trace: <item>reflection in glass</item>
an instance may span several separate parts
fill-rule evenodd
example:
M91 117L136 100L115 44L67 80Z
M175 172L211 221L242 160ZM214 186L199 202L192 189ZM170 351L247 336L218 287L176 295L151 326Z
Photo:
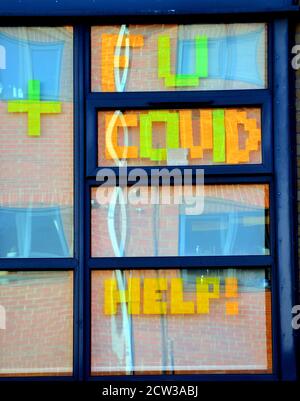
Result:
M182 187L138 187L138 201L134 205L131 201L131 187L125 188L100 187L92 189L92 220L91 224L92 236L92 257L135 256L143 257L156 256L216 256L239 255L270 255L269 216L269 186L262 184L230 184L228 185L204 185L204 199L202 192L195 192L195 187L185 186L185 190L192 195L191 199L195 201L194 207L187 208L180 197ZM153 192L158 196L154 198L157 203L151 203ZM168 197L170 190L172 195Z
M0 258L16 257L69 257L73 255L73 71L73 27L53 27L49 28L31 27L1 27L0 32L0 103L0 114L2 123L0 129Z
M262 163L261 146L262 137L261 128L261 111L257 108L224 108L220 109L194 109L131 111L121 112L120 110L98 113L98 166L105 166L136 165L150 165L215 165L258 164Z
M266 88L267 53L266 48L267 26L261 23L252 23L248 24L229 24L161 25L157 24L149 25L93 26L91 30L91 58L92 92L154 91L258 89Z
M69 248L64 230L63 217L68 218L72 218L72 210L68 208L50 207L52 208L15 208L11 207L3 208L0 208L0 257L19 257L23 258L46 257L65 257L69 256Z
M73 274L69 272L9 272L1 271L0 277L0 376L35 376L71 375L73 370Z
M93 375L109 375L203 373L272 373L271 295L269 270L260 269L230 269L158 270L96 271L92 272L92 334L91 371Z

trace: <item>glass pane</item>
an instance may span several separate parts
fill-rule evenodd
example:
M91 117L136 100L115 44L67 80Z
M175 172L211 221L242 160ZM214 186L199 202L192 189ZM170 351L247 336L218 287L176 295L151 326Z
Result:
M159 165L191 165L258 164L262 162L261 145L261 110L256 108L227 108L223 109L158 110L136 111L127 111L123 113L118 110L113 112L107 111L98 113L98 166L142 165L146 166Z
M93 375L120 374L168 374L191 373L272 373L271 293L269 271L259 268L255 270L245 269L225 269L161 270L93 271L92 276L92 349L91 370Z
M92 257L116 257L179 256L215 256L238 255L270 255L269 214L269 186L262 184L206 185L201 188L187 185L183 187L175 186L149 187L136 184L132 187L117 188L101 186L92 190L91 194L92 200L91 222L92 238Z
M0 277L0 376L44 376L71 375L73 370L73 272L9 272L1 271Z
M267 25L262 23L250 24L220 24L174 25L159 24L149 25L93 26L91 32L91 57L92 91L112 92L137 91L211 90L254 89L261 89L267 87Z
M73 31L71 27L47 28L32 27L24 28L2 28L0 30L0 118L2 122L0 129L0 257L23 257L68 257L73 255Z

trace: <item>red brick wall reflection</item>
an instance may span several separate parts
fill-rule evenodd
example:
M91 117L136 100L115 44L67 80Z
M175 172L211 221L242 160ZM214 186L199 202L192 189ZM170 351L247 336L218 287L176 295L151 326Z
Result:
M0 276L0 304L6 309L6 330L0 330L0 375L72 375L73 355L73 274L68 272L36 273L22 273L11 273Z
M210 314L171 315L169 310L166 316L143 314L132 316L132 324L133 330L132 339L134 354L133 358L136 369L136 374L162 373L203 372L211 371L218 372L272 372L271 304L271 295L270 290L259 289L255 290L246 290L240 290L238 298L240 312L236 315L225 315L225 296L210 301ZM119 307L117 316L104 315L104 280L112 278L112 272L108 271L93 272L92 281L92 374L126 374L126 358L123 345L121 312ZM131 277L158 277L158 272L151 271L131 271ZM178 277L179 270L165 270L159 272L159 277ZM186 301L195 299L195 293L186 291L184 297ZM164 298L169 303L169 292ZM161 366L167 366L166 371Z

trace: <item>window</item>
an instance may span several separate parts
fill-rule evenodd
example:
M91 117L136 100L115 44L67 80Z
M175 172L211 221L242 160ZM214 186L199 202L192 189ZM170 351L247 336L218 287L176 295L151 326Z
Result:
M133 91L200 90L261 89L266 87L267 80L266 73L266 24L209 24L169 25L165 24L106 26L93 26L91 31L92 85L92 91L114 92ZM114 59L114 65L110 62Z
M262 160L261 144L262 140L261 129L261 110L254 108L246 109L240 108L210 109L201 109L128 111L124 113L118 110L111 112L98 112L98 166L118 166L122 162L126 162L128 166L183 165L211 165L260 164Z
M1 237L1 257L69 257L69 249L62 217L69 217L70 211L59 207L46 208L23 208L3 207L0 211L2 232Z
M0 376L71 376L73 371L73 272L5 272L1 272L0 279L0 303L5 309L6 313L7 329L1 332Z
M91 376L122 375L153 375L237 373L273 373L273 321L272 308L274 267L273 263L272 178L273 157L268 150L272 148L272 110L268 71L269 25L261 23L235 24L216 24L92 26L91 31L91 92L87 99L87 177L90 211L87 224L89 234L91 295ZM200 172L204 172L204 182L198 180ZM233 298L227 302L228 293Z
M1 257L71 257L73 253L73 74L73 27L45 28L34 27L22 28L0 28L0 43L6 50L6 68L1 71L1 81L0 102L2 118L6 123L0 126L1 176L0 198L1 242L0 248Z
M5 316L5 327L0 333L0 376L73 376L73 326L74 328L73 297L74 290L72 260L74 254L73 165L73 27L0 27L0 45L5 51L5 62L0 71L0 111L2 123L0 127L1 178L0 183L0 251L1 265L0 278L0 304ZM13 264L5 267L6 261Z
M244 185L204 185L204 208L201 207L203 195L202 191L197 195L195 187L187 186L178 188L167 186L158 188L155 186L134 188L142 195L134 203L130 201L130 188L125 188L122 192L128 191L128 200L122 212L120 208L121 200L115 196L114 188L101 187L92 189L91 231L92 235L92 256L99 257L110 257L119 256L114 253L116 244L124 232L122 256L138 256L142 257L169 256L270 255L269 222L269 189L267 185ZM193 206L188 207L180 203L183 191L189 194L195 193L195 201ZM172 197L168 193L172 188L174 192ZM195 209L191 215L190 211L191 207ZM106 197L103 192L108 192Z
M294 229L292 168L293 164L293 137L289 99L289 18L296 9L291 0L240 1L220 0L216 7L210 0L175 2L173 16L166 1L156 11L148 0L144 0L143 6L113 1L91 7L84 0L76 0L76 6L64 0L53 6L52 1L44 0L38 10L20 3L17 10L12 9L12 2L2 0L0 15L21 15L20 19L3 18L0 33L0 381L20 379L106 381L117 376L127 379L265 380L294 380L296 376L295 337L290 323L294 292Z
M269 270L228 269L218 270L212 268L208 269L133 270L92 271L92 350L91 367L93 375L122 374L189 374L213 372L238 373L244 371L251 373L267 373L272 371L271 296Z

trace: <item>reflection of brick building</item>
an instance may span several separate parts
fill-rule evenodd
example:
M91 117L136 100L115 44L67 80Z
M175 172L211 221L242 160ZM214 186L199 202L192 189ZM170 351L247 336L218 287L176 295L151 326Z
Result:
M164 299L168 304L168 310L167 315L144 315L142 307L143 299L141 299L141 314L129 316L131 329L131 346L124 338L124 328L125 322L119 305L117 315L108 316L104 314L103 296L104 292L103 282L112 277L111 271L93 273L92 304L92 316L94 316L92 328L92 346L94 351L92 355L92 370L94 374L103 374L103 372L112 372L118 374L124 374L128 368L126 353L132 351L132 359L138 374L153 373L179 373L207 371L223 371L240 372L244 370L270 372L272 368L271 335L271 305L270 292L263 289L254 288L241 288L238 298L239 312L236 316L225 315L225 294L221 293L220 298L211 300L210 314L172 315L169 308L170 298L170 289L164 292ZM180 272L175 270L157 272L151 271L131 271L129 277L160 277L170 278L180 276ZM195 291L185 293L185 301L195 301ZM218 275L218 272L210 272L211 276ZM167 366L164 370L160 366ZM265 272L260 271L263 277Z
M227 128L225 143L225 159L219 164L260 164L262 160L261 137L261 110L253 108L249 109L238 108L234 109L216 109L225 113L224 124ZM178 151L183 153L182 165L210 165L215 164L214 155L217 149L213 144L214 127L212 123L213 109L192 109L190 110L168 110L159 112L171 116L176 116L178 120L178 138L179 146ZM128 166L141 166L172 165L171 151L166 150L166 157L161 157L159 161L154 161L149 158L142 157L142 135L143 131L140 120L142 116L149 116L149 111L139 112L130 111L122 114L127 124L129 149L133 150L130 155L124 146L125 138L124 128L117 119L119 125L116 129L116 141L112 142L120 148L120 160L123 153ZM102 166L112 166L117 165L108 151L108 136L109 128L114 112L100 112L98 116L98 163ZM162 122L155 122L152 126L152 145L154 149L166 148L166 124ZM252 137L258 137L254 149L249 149ZM189 134L191 135L190 149L185 143ZM211 136L211 143L205 145L205 140ZM242 124L239 120L240 116L244 116ZM195 153L200 153L200 157L195 157ZM191 147L194 156L191 157Z
M0 337L0 375L9 375L13 372L19 375L64 375L70 375L72 371L73 351L72 343L73 315L73 282L71 273L59 272L52 273L23 273L0 276L0 303L6 309L6 330L1 330Z
M58 114L41 114L41 136L33 137L28 135L28 113L8 113L8 101L24 100L26 96L21 88L13 92L7 82L11 77L6 78L1 70L0 116L2 123L0 129L1 170L0 175L0 257L53 257L73 255L73 97L72 80L73 62L72 27L49 30L45 28L0 28L0 35L5 44L21 43L19 52L34 62L34 50L40 51L43 42L48 56L47 45L53 46L49 51L56 55L57 46L62 46L62 54L57 59L57 76L46 77L51 83L41 80L41 100L58 100L62 102L62 111ZM6 316L6 329L0 331L0 375L11 375L13 371L18 375L72 375L73 349L73 285L72 274L64 272L42 273L20 273L0 272L0 303L4 308ZM8 71L14 56L7 48L6 64ZM22 76L30 71L30 65L23 64ZM58 99L52 98L48 91L57 90ZM32 44L33 49L27 48L25 44ZM57 79L58 87L52 84Z
M152 194L144 187L139 198L142 204L132 205L128 202L126 206L126 216L122 215L118 205L115 219L118 223L117 228L117 241L120 241L122 229L126 226L126 238L124 256L190 256L196 254L196 250L192 251L185 250L185 243L195 237L192 232L188 238L184 227L186 212L179 200L180 191L176 197L176 190L170 194L170 204L151 205L146 203ZM204 209L198 216L190 216L190 220L195 220L194 228L190 228L195 231L197 222L203 225L202 231L205 235L209 235L209 230L214 231L213 225L217 224L220 233L222 225L225 225L225 236L230 237L229 224L235 232L247 218L251 220L244 225L249 229L257 223L263 227L269 224L267 216L269 205L269 192L267 186L259 185L241 185L237 186L227 185L206 185L204 195ZM111 224L109 222L112 217L110 213L108 204L101 204L101 199L108 189L94 188L92 192L93 205L91 226L92 230L92 255L98 257L114 257L113 243L110 233ZM211 251L215 255L230 254L240 255L247 254L264 254L270 251L262 249L267 245L268 239L261 238L260 248L253 250L247 240L235 246L234 237L228 240L233 243L228 245L228 250L199 250L199 255L208 255ZM169 186L159 192L159 199L166 202L169 191ZM113 192L111 189L106 196L106 200L111 200ZM214 224L210 216L215 216L217 220ZM234 214L233 222L229 218L230 214ZM211 242L217 243L217 239L212 237ZM195 189L190 188L191 192L196 195ZM130 194L129 190L125 193L129 199ZM252 212L257 212L256 219ZM200 243L205 238L199 237ZM196 194L199 198L202 194ZM267 227L267 237L269 231Z
M289 19L299 16L292 0L254 1L246 5L250 20L242 24L239 14L225 7L226 19L214 8L212 19L206 18L201 7L214 7L209 0L198 2L185 0L185 10L175 7L173 18L158 16L171 10L154 10L150 0L144 0L143 7L152 17L144 18L139 8L131 21L124 17L124 25L108 25L112 20L84 20L83 25L73 28L78 22L65 16L68 26L55 28L63 20L54 18L52 27L40 27L0 29L0 377L17 376L68 376L75 380L102 379L109 375L187 375L216 373L216 381L221 375L236 374L238 379L247 379L249 375L270 375L267 379L296 379L295 334L290 324L292 307L295 302L293 225L296 220L293 209L292 168L292 117L288 89ZM205 210L190 216L173 192L170 204L128 204L123 208L117 203L99 201L96 176L97 167L116 167L117 161L108 150L110 117L117 112L135 123L117 127L115 146L133 148L134 157L128 157L127 166L147 166L149 175L156 166L168 167L205 166ZM21 110L9 111L8 102L28 100L24 80L41 84L40 101L61 102L61 112L42 113L40 135L29 135L29 114ZM207 41L207 52L217 63L191 86L177 84L192 75L198 44ZM142 131L141 116L152 112L178 114L176 135L168 137L168 120L144 119ZM97 16L103 13L95 2L93 11L83 0L77 0L69 14ZM152 304L166 305L166 313L144 308L148 294L145 279L166 280L152 283ZM130 278L139 279L138 299L139 313L130 313ZM106 5L113 13L130 13L125 3L114 0ZM129 67L124 92L117 88L117 74ZM128 36L129 53L123 43L115 50L120 32ZM161 59L172 67L168 78L160 67ZM251 23L250 12L262 15L262 23ZM108 313L105 306L111 302L117 304L117 313ZM178 312L182 303L188 303L194 312ZM62 0L52 9L62 14L66 0ZM159 52L159 44L170 40L171 54L165 47ZM45 14L51 0L41 2L41 14ZM183 286L172 293L172 279ZM107 191L111 198L122 191L112 188ZM205 296L208 300L208 312L200 305ZM161 195L169 190L168 185L155 191ZM141 133L152 138L141 145ZM188 24L187 10L196 14ZM280 13L268 14L268 4ZM296 109L300 97L296 81ZM9 0L1 0L0 9L7 6ZM21 3L17 12L28 12ZM290 2L290 14L283 10ZM171 306L176 298L178 310ZM6 74L11 67L13 75Z
M139 37L143 37L143 44L138 46L134 46L132 50L134 53L130 68L127 87L127 91L174 91L173 87L169 88L165 86L163 80L157 79L157 43L159 35L166 35L170 36L172 50L171 57L171 65L175 66L178 62L177 45L177 38L188 40L198 35L206 35L213 39L223 36L234 37L240 33L245 35L256 31L261 28L259 24L243 25L239 24L231 25L219 24L218 27L204 23L200 26L196 24L187 26L183 25L159 24L135 25L129 25L130 34L134 37L136 42ZM106 41L110 40L112 35L118 36L120 26L94 26L91 31L92 49L92 80L91 85L93 91L101 91L101 84L106 83L102 78L104 71L100 68L103 64L101 63L103 56L107 64L111 54L111 48L116 40L109 42L110 46L107 46L108 53L104 51L99 52L99 45L101 45L101 34L110 35L106 37ZM228 89L257 89L260 85L234 80L225 83L221 78L215 79L199 80L199 86L189 88L189 90L220 90L221 88ZM265 74L263 60L265 55L264 50L264 43L263 41L258 44L257 51L258 52L260 73L263 78Z
M28 113L14 113L8 112L8 101L22 99L25 95L21 98L12 96L9 91L4 100L0 100L0 117L6 123L1 125L0 132L1 171L0 176L0 219L4 219L2 212L6 212L8 208L16 208L16 216L28 208L41 208L41 217L45 222L40 224L42 229L44 224L52 224L46 222L48 208L63 207L60 213L66 241L68 250L57 255L64 256L72 254L73 242L73 230L72 226L73 212L73 113L72 90L72 28L60 28L49 32L47 29L34 28L30 29L16 28L2 28L0 31L4 38L13 41L23 41L27 43L62 44L62 55L57 61L58 65L57 70L59 85L57 89L58 100L62 102L62 112L58 114L41 114L41 133L39 137L32 137L28 135ZM0 237L2 244L7 235L23 235L12 233L15 229L12 222L9 229L7 220L3 220L7 229L0 228ZM0 252L3 258L9 253L18 257L23 257L20 249L11 248L9 242ZM41 81L41 100L49 97L49 87ZM48 253L51 254L51 250L48 244ZM2 95L6 93L4 87ZM35 243L31 243L32 249ZM47 77L51 81L51 77Z

